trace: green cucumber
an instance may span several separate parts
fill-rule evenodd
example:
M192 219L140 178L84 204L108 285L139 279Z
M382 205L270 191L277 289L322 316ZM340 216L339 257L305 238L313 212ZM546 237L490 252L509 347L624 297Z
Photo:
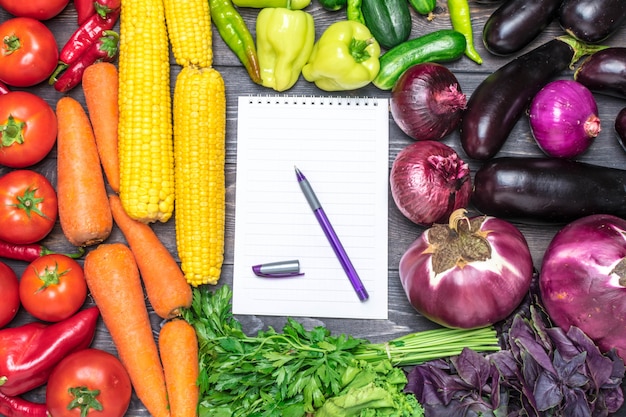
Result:
M362 0L361 9L365 23L380 46L386 49L390 49L407 40L411 34L412 26L411 14L407 0Z
M391 49L380 57L380 70L373 82L375 86L382 90L390 90L405 70L414 65L424 62L449 62L460 58L464 53L466 45L466 39L462 34L454 30L448 29L442 29L404 42Z
M413 7L416 12L422 15L430 15L433 11L436 6L436 0L408 0L409 4Z

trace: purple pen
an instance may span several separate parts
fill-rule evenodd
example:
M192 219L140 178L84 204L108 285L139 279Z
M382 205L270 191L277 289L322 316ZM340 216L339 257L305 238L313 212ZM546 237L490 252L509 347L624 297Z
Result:
M302 190L321 227L324 232L350 281L360 300L363 301L367 300L369 296L366 290L340 241L307 179L297 167L294 167L297 179Z

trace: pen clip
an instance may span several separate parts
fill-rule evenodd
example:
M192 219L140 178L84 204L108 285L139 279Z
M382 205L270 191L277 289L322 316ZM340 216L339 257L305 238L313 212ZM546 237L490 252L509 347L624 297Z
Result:
M305 274L300 272L300 265L298 260L291 260L289 261L282 261L257 265L252 267L254 274L260 277L273 278L280 278L300 276Z

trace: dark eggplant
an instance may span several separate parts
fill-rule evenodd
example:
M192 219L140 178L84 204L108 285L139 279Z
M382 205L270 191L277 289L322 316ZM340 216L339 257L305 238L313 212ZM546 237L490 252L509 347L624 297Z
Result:
M530 103L535 94L555 76L575 63L583 56L596 51L599 47L585 45L568 36L564 36L549 41L538 47L510 61L483 80L471 95L461 123L460 136L462 147L471 159L486 160L496 155L507 139L511 131Z
M616 132L618 136L618 140L623 149L626 151L626 107L620 111L616 117L614 126Z
M591 91L620 98L626 98L626 47L611 47L597 52L586 58L576 70L574 74L574 79L587 87Z
M615 215L626 218L626 170L618 169L558 158L524 157L499 157L486 162L480 167L475 175L474 188L472 202L477 209L485 214L512 220L565 223L584 216L599 213Z
M485 48L491 53L497 55L508 55L519 51L529 44L543 31L556 16L563 0L511 0L498 7L490 16L483 27L482 38Z
M626 20L626 1L622 0L564 0L560 8L558 15L558 19L561 26L568 34L584 42L593 43L602 42L616 32Z

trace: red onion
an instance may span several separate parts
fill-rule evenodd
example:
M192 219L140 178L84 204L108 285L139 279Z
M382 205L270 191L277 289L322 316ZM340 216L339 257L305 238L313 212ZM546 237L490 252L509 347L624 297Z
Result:
M418 141L409 145L399 152L392 166L390 177L391 192L396 205L403 215L415 223L427 226L437 222L445 222L453 211L460 208L464 208L468 205L472 191L472 185L469 167L458 155L454 149L440 142L434 141Z
M577 326L591 338L605 352L613 348L622 359L626 360L626 220L612 215L599 214L587 216L569 223L556 234L546 250L541 268L540 279L540 288L542 300L547 312L555 324L567 331L571 325Z
M548 155L553 157L572 158L581 154L588 149L601 130L597 104L590 90L579 82L572 80L556 80L546 85L532 100L529 111L529 120L532 133L539 147Z
M417 140L440 140L457 128L466 105L466 97L463 93L457 79L453 73L443 65L428 62L415 65L407 69L397 81L392 89L390 102L392 115L395 122L407 135Z
M400 279L408 299L415 309L430 320L447 327L465 329L484 327L506 318L520 304L530 287L533 271L533 262L527 242L521 232L509 222L494 217L484 216L469 218L465 217L465 211L461 209L452 214L448 225L436 224L426 231L412 244L402 257L399 266Z

